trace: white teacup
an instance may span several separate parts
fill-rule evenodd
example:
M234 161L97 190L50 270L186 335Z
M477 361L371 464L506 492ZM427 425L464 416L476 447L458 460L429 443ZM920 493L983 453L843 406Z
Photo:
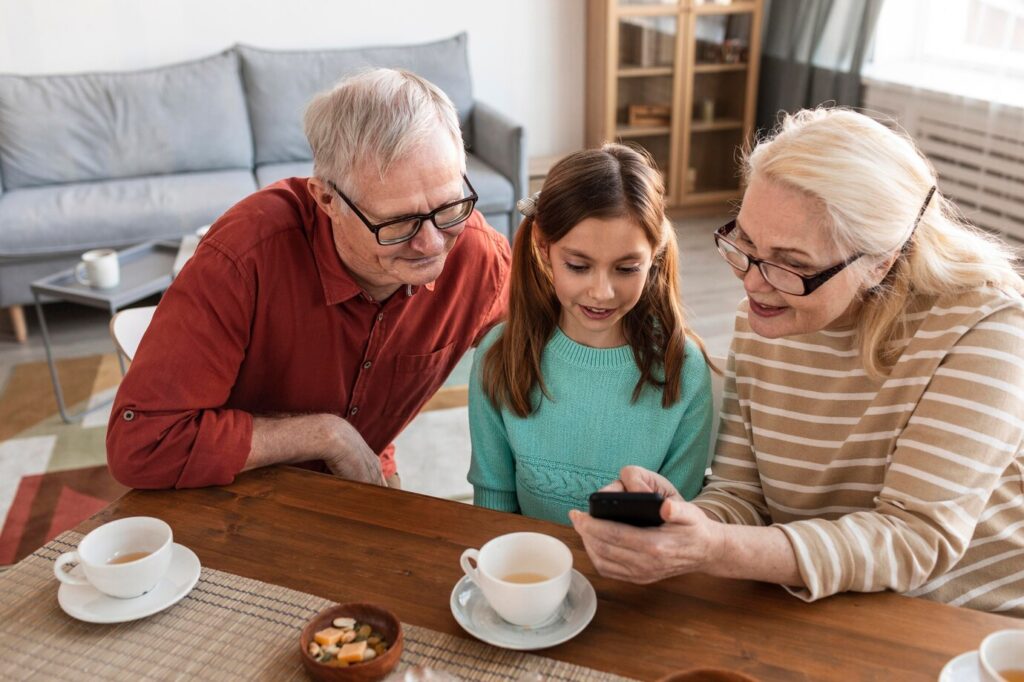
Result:
M115 287L120 283L119 261L117 252L111 249L96 249L84 253L81 258L81 262L76 265L75 272L75 277L78 282L84 285L104 289Z
M1024 629L998 631L986 637L979 648L979 672L981 680L985 682L1018 682L1024 679ZM1016 676L1005 675L1012 671Z
M540 624L552 616L566 597L570 586L572 563L572 553L565 544L551 536L532 532L517 532L496 537L486 543L479 549L467 549L461 556L460 563L465 573L481 590L492 608L505 620L516 625L529 626ZM471 559L476 563L475 567L470 563Z
M132 598L140 596L152 590L167 572L172 554L173 535L170 526L162 520L151 517L129 517L107 523L97 528L84 537L76 550L62 554L55 562L54 571L59 581L72 585L90 584L99 591L116 598ZM64 568L67 563L77 563L78 567L69 571Z

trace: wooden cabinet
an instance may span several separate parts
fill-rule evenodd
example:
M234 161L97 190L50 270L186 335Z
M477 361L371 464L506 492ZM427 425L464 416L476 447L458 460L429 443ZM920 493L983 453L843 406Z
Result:
M593 147L611 139L647 148L665 176L670 206L687 206L723 203L740 198L741 190L737 161L739 149L751 139L754 124L763 0L588 0L586 106L586 144Z

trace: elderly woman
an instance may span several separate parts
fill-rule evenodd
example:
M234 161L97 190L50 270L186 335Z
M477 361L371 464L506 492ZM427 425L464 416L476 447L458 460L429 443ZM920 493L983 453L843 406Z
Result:
M778 583L808 601L845 591L895 591L962 606L1024 617L1024 309L1022 280L1005 245L963 223L938 189L935 171L909 140L860 114L845 110L814 110L787 117L774 137L758 145L745 159L747 187L740 213L714 235L719 251L743 283L748 297L739 306L727 369L716 457L704 491L689 504L661 476L629 466L607 490L659 491L668 498L660 510L666 523L655 529L632 528L573 511L571 517L596 568L605 576L644 583L691 571Z

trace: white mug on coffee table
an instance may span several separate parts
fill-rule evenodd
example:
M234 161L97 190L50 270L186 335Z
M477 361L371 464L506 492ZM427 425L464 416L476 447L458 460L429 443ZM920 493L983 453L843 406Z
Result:
M532 532L518 532L495 537L478 549L468 549L463 552L460 563L466 575L478 586L493 609L505 620L516 625L525 626L538 625L553 616L567 595L570 586L572 567L572 553L565 544L551 536Z
M95 288L106 289L112 288L118 285L120 280L118 253L111 249L96 249L84 253L75 268L75 278L81 284Z
M151 517L129 517L107 523L97 528L84 537L76 550L62 554L54 563L54 573L61 582L71 585L91 585L101 592L116 598L132 598L140 596L152 590L166 574L172 555L173 535L170 526L162 520ZM77 563L78 567L69 571L64 566L70 563Z
M1013 682L1024 679L1024 628L1015 630L1004 630L993 633L986 637L979 648L979 678L985 682ZM1006 675L1012 672L1017 676Z

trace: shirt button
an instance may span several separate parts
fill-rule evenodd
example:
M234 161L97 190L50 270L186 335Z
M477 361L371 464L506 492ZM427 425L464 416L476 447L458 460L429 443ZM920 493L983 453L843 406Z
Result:
M125 421L132 421L135 417L134 411L130 410L124 410L122 417Z
M382 321L384 317L384 313L380 313L377 315L377 319L378 321Z
M359 408L355 406L353 406L350 410L350 415L356 415L358 412Z
M363 369L368 369L371 367L372 363L371 361L365 361L363 365Z

